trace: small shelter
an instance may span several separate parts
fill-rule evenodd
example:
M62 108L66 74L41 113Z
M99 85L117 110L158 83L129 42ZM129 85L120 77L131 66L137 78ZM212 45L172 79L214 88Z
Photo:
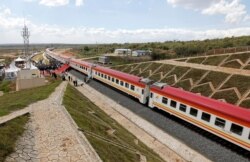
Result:
M131 55L132 54L132 50L130 49L115 49L115 52L113 52L117 55Z

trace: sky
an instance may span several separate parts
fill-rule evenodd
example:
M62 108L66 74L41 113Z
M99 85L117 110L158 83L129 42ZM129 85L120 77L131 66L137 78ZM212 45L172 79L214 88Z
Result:
M25 23L30 31L30 43L69 43L76 44L101 43L109 43L160 42L176 40L199 40L237 36L250 35L250 0L0 0L0 44L18 43L22 43L21 31Z

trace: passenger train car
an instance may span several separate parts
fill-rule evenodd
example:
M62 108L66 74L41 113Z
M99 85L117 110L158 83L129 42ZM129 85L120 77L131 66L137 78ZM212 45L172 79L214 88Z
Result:
M155 108L160 109L186 121L216 135L249 151L250 151L250 111L246 109L216 100L185 91L181 89L172 87L162 83L152 83L149 79L145 79L132 75L86 62L72 59L62 58L57 59L56 56L50 56L64 63L68 62L71 67L85 74L90 78L96 79L130 95L138 99L141 103L145 104L147 103L150 108ZM53 55L53 53L48 53L49 55ZM61 59L66 59L62 61Z

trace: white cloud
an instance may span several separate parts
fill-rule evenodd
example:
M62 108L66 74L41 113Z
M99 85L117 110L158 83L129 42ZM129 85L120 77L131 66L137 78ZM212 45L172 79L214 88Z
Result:
M211 30L197 30L181 29L173 28L151 29L141 29L131 30L123 29L109 30L102 28L73 27L63 27L55 25L41 24L36 24L26 19L26 23L31 33L30 42L33 43L95 43L96 41L101 43L128 42L149 42L156 41L179 40L198 40L207 39L228 37L235 36L250 35L250 27L228 29L224 30L219 30L215 29ZM1 7L0 10L0 43L22 43L22 37L20 36L20 32L23 26L23 18L15 16L10 9Z
M241 22L245 21L249 19L249 17L247 13L246 8L244 4L242 4L240 0L206 0L208 1L202 0L167 0L168 3L175 7L177 6L181 6L188 9L192 9L198 11L199 11L203 14L210 15L218 15L216 14L224 15L225 17L225 22L233 24L237 24Z
M64 6L69 4L70 0L40 0L39 3L39 4L51 7ZM82 6L84 4L84 0L75 0L75 5L78 6ZM36 1L34 0L24 0L27 1Z
M63 6L68 4L69 2L69 0L42 0L38 3L46 6L48 6L52 7L57 6Z
M83 0L75 0L75 5L78 6L82 6L84 2Z

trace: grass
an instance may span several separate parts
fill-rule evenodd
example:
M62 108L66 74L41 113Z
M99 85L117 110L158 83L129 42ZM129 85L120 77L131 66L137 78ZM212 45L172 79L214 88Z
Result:
M145 72L140 73L138 76L146 78L150 77L149 76L149 71L145 71Z
M229 56L227 55L223 55L221 56L211 56L206 59L202 64L207 65L217 66L227 57Z
M187 91L189 91L189 90L191 87L191 82L188 80L183 80L185 81L180 81L175 84L176 87L180 87Z
M250 53L244 53L242 54L233 54L225 61L229 61L233 60L238 59L242 61L242 63L246 63L246 62L249 58L250 57Z
M193 63L200 64L207 58L205 57L199 57L195 58L191 58L187 60L189 61L186 62L190 63Z
M156 82L160 80L161 78L161 73L156 73L158 74L155 74L149 77L150 79Z
M217 92L212 96L212 98L217 99L225 99L228 103L235 104L238 100L238 98L235 92L233 91L235 90L225 90L227 91Z
M135 71L134 69L131 73L130 71L130 74L137 75L141 72L139 71L141 70L137 69Z
M152 63L142 63L138 65L137 64L136 69L140 69L144 70Z
M222 87L221 89L229 88L234 87L236 87L239 91L242 95L243 94L250 88L250 77L246 76L238 75L233 75Z
M0 91L3 91L5 93L12 91L16 90L15 89L15 84L13 82L4 80L5 81L1 81L0 84Z
M53 82L48 85L43 86L25 90L19 91L12 93L7 93L0 97L0 116L6 115L16 110L21 109L29 105L30 104L40 100L46 99L54 90L59 84L62 81L58 80Z
M9 155L13 152L15 148L15 144L19 136L21 136L25 130L24 127L27 122L29 118L28 114L23 116L19 117L5 123L0 125L0 162L3 162L6 158Z
M196 69L192 69L181 79L184 80L185 79L192 78L192 79L194 83L201 79L201 78L207 71L206 70Z
M165 77L165 78L161 80L161 82L166 83L169 85L171 85L175 84L175 80L174 76L167 76L169 77Z
M162 74L166 74L167 73L174 68L174 65L162 64L162 65L159 70L155 71L155 73L162 72L164 73Z
M148 162L154 162L163 161L160 157L139 140L137 144L136 142L137 138L120 125L89 100L74 88L72 86L68 86L64 96L63 103L70 114L77 124L85 133L84 133L87 138L102 160L105 162L119 161L120 162L124 161L129 162L140 161L138 156L133 150L139 151L142 155L146 156ZM107 132L111 130L115 130L112 134ZM114 143L122 146L123 147L118 147L114 145Z
M205 85L198 86L192 89L191 91L195 93L199 93L204 96L208 96L207 97L212 93L212 91L210 87L209 84L203 84Z
M250 109L250 99L246 100L245 100L238 106Z
M210 71L206 77L201 80L200 84L204 83L211 82L216 89L229 75L229 74L224 73L220 72Z
M189 70L191 68L187 67L178 66L176 67L175 68L172 72L167 75L169 76L174 74L178 77L176 78L179 78Z
M223 67L234 68L238 69L241 68L242 65L238 62L235 60L231 60L233 61L227 62L222 65Z

